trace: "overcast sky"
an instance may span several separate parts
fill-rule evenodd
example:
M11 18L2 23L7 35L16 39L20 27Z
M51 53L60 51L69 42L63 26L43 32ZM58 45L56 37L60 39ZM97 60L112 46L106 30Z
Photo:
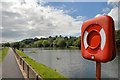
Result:
M109 0L105 2L75 2L72 0L72 2L44 2L41 0L2 0L4 1L0 1L0 4L2 4L2 6L0 6L0 16L2 20L0 20L1 24L0 25L0 32L2 35L0 42L13 42L22 40L28 38L32 38L39 37L37 38L44 37L53 36L57 35L70 36L80 36L80 31L82 23L86 20L97 16L107 14L113 17L116 26L115 27L116 30L120 28L118 28L118 3L112 2L113 1L119 1L117 0Z

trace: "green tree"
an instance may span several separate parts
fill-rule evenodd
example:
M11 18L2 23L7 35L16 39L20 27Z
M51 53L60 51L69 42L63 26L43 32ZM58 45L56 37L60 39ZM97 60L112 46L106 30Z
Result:
M43 47L42 43L43 41L44 40L39 40L35 42L34 43L35 47Z
M68 37L66 36L64 38L66 42L68 39Z
M34 42L34 39L30 38L31 39L26 39L20 42L26 43L24 44L29 44Z
M3 43L2 46L3 47L10 47L10 43L8 41L7 43Z
M69 48L67 47L72 46L73 41L69 40L67 41L66 42L66 47Z
M117 46L120 46L120 30L117 30L116 33L116 42Z
M116 39L120 39L120 30L117 30L116 33Z
M53 42L53 47L58 47L57 44L57 40L56 38Z
M25 48L25 46L26 48L25 43L21 42L19 43L20 47L21 48Z
M29 47L33 47L33 48L37 46L33 43L31 43L30 42Z
M53 47L53 45L54 37L53 39L52 37L48 39L48 41L50 45L48 46Z
M65 47L66 45L66 44L65 40L60 38L61 39L58 39L57 43L58 47Z
M73 43L73 46L80 47L81 39L79 36Z
M43 47L49 47L50 44L49 41L45 40L44 39L42 43Z
M40 40L36 37L35 36L34 41L37 41Z
M20 46L19 42L14 42L16 43L11 43L10 47L11 45L11 47L19 49L20 47Z

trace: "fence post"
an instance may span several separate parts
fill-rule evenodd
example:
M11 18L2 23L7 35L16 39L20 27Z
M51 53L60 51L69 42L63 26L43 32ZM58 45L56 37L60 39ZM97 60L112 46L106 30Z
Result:
M21 64L21 56L20 58L20 66Z
M35 80L38 80L38 75L36 74Z
M24 80L29 80L30 78L31 71L30 73L31 66L30 68L29 65L25 62L27 61L23 61L25 60L21 57L20 57L18 53L13 49L15 54L17 58L19 63L24 71L26 71L26 66L27 68L27 72L25 72L27 75L27 79ZM42 80L39 76L39 75L34 72L35 73L34 80ZM33 71L34 71L34 70L33 69Z
M24 69L24 59L23 61L23 71Z
M18 60L19 58L19 57L17 53L16 54Z
M27 77L29 80L29 66L27 64Z

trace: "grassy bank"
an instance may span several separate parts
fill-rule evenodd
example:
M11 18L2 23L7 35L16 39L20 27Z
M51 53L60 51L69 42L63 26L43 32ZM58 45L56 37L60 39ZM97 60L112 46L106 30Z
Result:
M2 48L4 49L0 50L0 62L2 62L2 61L8 52L8 49L10 48Z
M67 80L69 79L65 79L65 77L52 69L40 63L39 63L32 59L22 52L18 50L15 51L22 57L26 57L24 59L36 72L40 75L41 75L42 78L47 78L48 80L48 78L51 80L53 79L50 79L50 78L54 78L54 80L57 80L59 78L64 78L61 80Z

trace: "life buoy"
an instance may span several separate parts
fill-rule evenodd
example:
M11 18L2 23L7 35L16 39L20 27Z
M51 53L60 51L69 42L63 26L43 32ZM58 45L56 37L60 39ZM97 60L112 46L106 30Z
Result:
M109 16L101 16L85 21L82 26L81 33L82 31L81 36L81 46L82 56L86 59L87 59L99 62L106 62L110 61L114 59L116 55L115 46L116 48L115 39L115 32L114 23L113 19Z
M99 26L100 30L97 29L95 29L96 28L92 29L91 31L86 29L86 31L84 32L84 37L83 36L84 46L86 50L87 48L95 49L100 46L101 50L103 50L104 46L105 46L105 42L106 42L106 35L103 28L100 27ZM97 26L96 24L95 25L92 25L92 26L95 26L96 25ZM92 28L91 26L90 27ZM96 27L97 28L97 27ZM90 29L90 28L89 28ZM92 38L92 39L91 39ZM91 40L91 41L90 41Z

